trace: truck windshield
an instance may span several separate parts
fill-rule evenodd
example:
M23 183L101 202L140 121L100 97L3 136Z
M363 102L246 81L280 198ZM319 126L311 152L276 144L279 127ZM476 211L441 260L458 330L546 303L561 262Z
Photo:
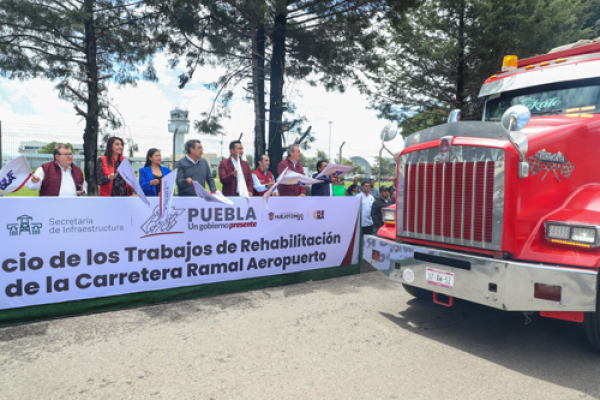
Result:
M491 95L487 97L484 117L484 121L499 121L506 110L510 107L516 105L525 105L531 112L532 116L564 114L576 112L593 113L600 113L600 83L595 79L592 85L590 81L584 82L565 82L512 91Z

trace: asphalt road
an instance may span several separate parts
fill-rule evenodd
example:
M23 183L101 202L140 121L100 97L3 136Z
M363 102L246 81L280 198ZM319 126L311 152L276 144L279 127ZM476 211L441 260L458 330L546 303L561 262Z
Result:
M536 317L526 326L523 314L501 312L461 301L450 309L413 299L399 286L376 271L358 275L256 291L1 328L0 333L0 399L130 398L185 399L581 399L600 398L600 354L589 349L581 325Z

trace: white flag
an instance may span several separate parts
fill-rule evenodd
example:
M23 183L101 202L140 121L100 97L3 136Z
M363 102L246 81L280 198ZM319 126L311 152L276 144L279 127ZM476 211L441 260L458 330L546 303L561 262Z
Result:
M279 184L290 185L294 185L305 186L315 184L320 184L324 182L321 180L315 179L308 177L305 175L294 172L289 170L282 174L283 178L278 178Z
M8 162L0 171L0 196L18 191L28 180L32 176L30 167L24 156L19 156Z
M160 201L160 216L159 223L167 219L169 215L169 211L173 209L171 207L174 194L174 190L176 182L177 172L177 168L162 178L161 182Z
M238 156L238 160L236 165L237 177L237 190L238 192L240 197L249 198L249 194L246 183L245 178L241 164L241 157Z
M282 173L280 175L273 186L267 190L263 196L263 203L266 209L270 212L269 208L268 207L268 202L269 198L280 183L286 174L288 170L287 166Z
M328 176L331 178L338 178L345 175L356 168L356 167L352 166L332 165L328 165L322 172L317 175L317 178L324 176Z
M209 202L219 202L227 204L233 204L233 201L230 200L223 196L221 192L217 191L214 195L209 192L196 181L192 181L192 185L197 196Z
M128 159L124 158L116 172L120 174L126 182L128 184L133 188L139 198L150 208L150 203L146 197L139 183L136 175Z

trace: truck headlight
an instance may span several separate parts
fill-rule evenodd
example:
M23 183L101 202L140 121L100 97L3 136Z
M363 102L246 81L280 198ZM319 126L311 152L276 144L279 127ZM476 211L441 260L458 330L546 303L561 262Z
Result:
M555 239L570 240L570 226L558 225L548 223L546 227L546 236L551 239Z
M382 209L383 217L383 221L386 222L395 222L395 208L390 209L388 208L384 208Z
M588 243L592 244L596 242L596 231L594 228L582 227L571 227L571 240L579 242Z
M546 235L546 239L553 243L569 245L588 248L595 247L599 244L597 243L598 231L598 227L594 226L585 226L551 221L545 222Z

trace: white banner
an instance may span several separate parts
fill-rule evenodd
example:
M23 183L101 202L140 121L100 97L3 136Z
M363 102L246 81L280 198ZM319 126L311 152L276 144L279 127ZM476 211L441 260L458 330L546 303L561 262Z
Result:
M31 170L29 165L24 156L19 156L8 162L0 171L0 196L3 195L18 191L27 181L31 176Z
M5 309L212 283L291 273L358 263L358 229L360 199L356 197L314 198L275 197L270 200L271 211L266 211L260 198L231 198L233 205L203 202L194 197L177 197L173 199L171 212L165 221L161 222L157 197L150 198L151 208L140 207L138 200L131 198L42 198L6 198L2 200L3 210L0 216L0 309Z
M129 186L131 186L136 193L140 200L141 200L148 206L150 206L150 203L146 197L138 181L138 179L128 159L124 158L116 172L120 174Z

